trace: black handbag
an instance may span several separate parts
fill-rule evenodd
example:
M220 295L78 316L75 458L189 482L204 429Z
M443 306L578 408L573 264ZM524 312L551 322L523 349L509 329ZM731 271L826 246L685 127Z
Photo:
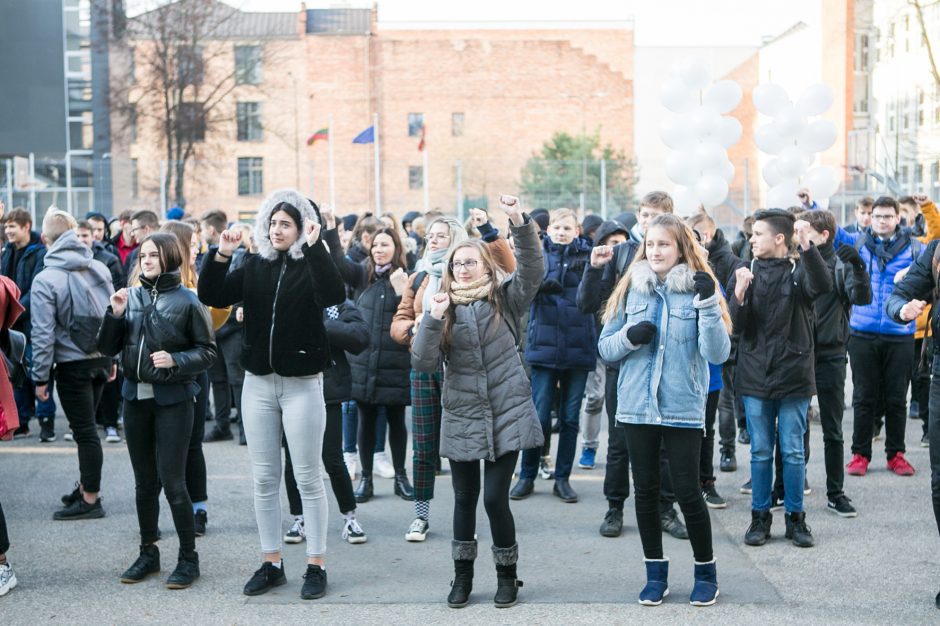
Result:
M21 332L9 329L7 346L0 350L8 371L9 379L13 387L20 387L25 383L28 377L28 369L25 356L27 343L25 334Z

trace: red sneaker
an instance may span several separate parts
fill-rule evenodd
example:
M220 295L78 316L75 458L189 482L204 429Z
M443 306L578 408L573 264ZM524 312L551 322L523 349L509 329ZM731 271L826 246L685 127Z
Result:
M867 469L870 461L863 456L858 454L854 454L852 459L846 466L848 474L855 476L863 476L867 473Z
M899 452L887 462L887 468L891 471L900 476L909 476L914 475L915 470L905 458L903 453Z

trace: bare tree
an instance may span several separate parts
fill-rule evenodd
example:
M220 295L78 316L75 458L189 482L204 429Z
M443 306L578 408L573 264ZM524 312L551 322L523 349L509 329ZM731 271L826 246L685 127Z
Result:
M922 0L908 0L908 4L914 8L921 34L927 53L933 79L937 88L940 89L940 73L934 55L932 43L928 33L928 29L924 16L924 9L936 4L936 1L927 3L922 2Z

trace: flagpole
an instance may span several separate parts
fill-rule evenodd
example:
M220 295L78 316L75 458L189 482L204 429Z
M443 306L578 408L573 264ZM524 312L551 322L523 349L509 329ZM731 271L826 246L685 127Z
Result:
M334 160L333 155L333 118L330 114L328 124L328 157L329 179L329 189L330 205L335 214L337 208L335 198Z
M374 151L375 197L375 216L380 216L382 212L381 207L381 186L380 182L381 178L380 171L379 146L379 138L378 113L374 113L373 118Z
M424 211L427 212L430 210L429 205L429 185L428 162L428 152L426 143L422 151L423 167L423 197Z

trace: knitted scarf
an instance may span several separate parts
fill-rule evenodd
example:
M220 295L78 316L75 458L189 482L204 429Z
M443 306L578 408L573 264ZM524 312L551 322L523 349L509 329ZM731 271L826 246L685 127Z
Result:
M467 305L487 297L489 293L492 280L491 274L485 274L476 280L468 283L461 283L455 282L451 284L450 300L457 305Z
M416 269L416 271L425 271L428 276L428 281L422 297L422 311L426 312L430 310L432 301L432 297L440 291L441 279L445 268L447 255L450 252L449 247L441 250L430 252L423 258Z

